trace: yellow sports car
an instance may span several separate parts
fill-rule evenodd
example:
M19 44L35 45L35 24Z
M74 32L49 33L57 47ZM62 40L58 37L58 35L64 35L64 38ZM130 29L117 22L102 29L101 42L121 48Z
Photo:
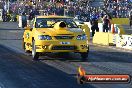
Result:
M57 52L71 52L80 53L82 58L82 60L86 60L87 56L88 58L89 47L88 42L88 38L84 31L83 32L84 27L82 30L81 27L78 27L78 26L73 20L73 18L62 16L38 16L33 20L31 25L26 27L23 36L23 47L26 53L27 52L32 52L32 56L34 60L37 60L41 54L42 55L44 54L42 53Z

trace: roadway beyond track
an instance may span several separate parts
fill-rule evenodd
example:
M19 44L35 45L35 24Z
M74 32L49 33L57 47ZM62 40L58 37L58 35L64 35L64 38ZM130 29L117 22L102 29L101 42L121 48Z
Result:
M23 31L24 30L17 30L9 29L7 30L0 27L0 78L0 88L132 88L132 82L128 84L92 84L78 85L76 81L76 76L78 67L81 65L85 68L88 74L128 74L132 75L132 55L131 51L128 51L117 49L113 47L107 47L97 46L90 44L90 51L88 59L88 61L84 62L83 63L80 59L80 55L78 54L71 53L68 55L60 55L56 53L53 53L42 57L41 56L39 61L32 61L32 59L30 55L24 53L21 46L21 39ZM10 26L11 24L5 23Z

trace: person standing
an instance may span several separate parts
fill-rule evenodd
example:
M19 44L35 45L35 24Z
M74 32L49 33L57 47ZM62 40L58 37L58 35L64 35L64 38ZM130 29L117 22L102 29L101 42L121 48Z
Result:
M129 17L129 19L130 29L132 27L132 11Z
M99 33L98 21L99 20L95 17L93 17L90 22L91 24L92 36L93 37L95 33L95 29L97 33L98 31Z
M105 15L103 19L103 32L108 32L108 30L109 30L111 26L110 21L107 15Z
M22 28L23 28L27 26L27 18L25 13L23 11L22 16Z

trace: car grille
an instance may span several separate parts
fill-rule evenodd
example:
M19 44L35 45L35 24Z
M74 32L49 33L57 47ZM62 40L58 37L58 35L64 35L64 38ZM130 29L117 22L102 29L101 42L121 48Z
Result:
M54 46L53 45L52 50L76 50L78 48L75 46Z
M73 36L55 36L56 39L73 39L75 37Z

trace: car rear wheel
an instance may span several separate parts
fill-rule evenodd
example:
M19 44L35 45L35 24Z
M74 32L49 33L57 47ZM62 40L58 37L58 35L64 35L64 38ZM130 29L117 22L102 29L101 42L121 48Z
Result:
M40 53L36 52L35 40L33 40L32 45L32 54L33 60L38 60L39 56L39 54Z

